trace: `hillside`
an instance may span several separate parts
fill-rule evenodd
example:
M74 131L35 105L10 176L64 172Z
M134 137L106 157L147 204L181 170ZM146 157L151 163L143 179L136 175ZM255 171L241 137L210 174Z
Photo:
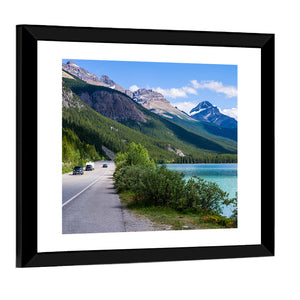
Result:
M210 139L190 131L146 109L128 96L119 91L105 87L87 84L87 83L73 76L75 79L63 78L63 80L80 99L90 107L102 115L119 122L147 136L155 139L167 141L172 144L186 155L198 155L202 153L236 153L236 143L232 142L228 143L221 138Z
M87 144L79 139L79 138L73 130L67 128L63 128L62 133L62 163L63 161L62 167L63 173L70 171L74 165L84 165L88 161L94 161L99 160L105 156L101 157L96 150L94 145Z
M63 109L62 120L63 130L69 129L73 131L80 140L80 141L90 145L94 145L97 152L101 155L105 155L102 149L102 145L115 152L126 151L129 144L132 142L140 143L147 148L151 157L158 162L167 161L173 161L178 156L167 149L176 147L167 142L153 139L141 133L129 128L122 124L103 116L92 109L82 102L77 95L73 93L66 83L63 82L62 91L62 111Z

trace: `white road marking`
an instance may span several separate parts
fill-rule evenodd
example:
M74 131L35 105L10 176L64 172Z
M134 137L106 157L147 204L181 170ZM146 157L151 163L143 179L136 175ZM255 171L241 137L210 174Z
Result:
M88 186L78 193L62 204L62 208L63 207L67 204L69 203L85 191L94 184L102 178L104 177L102 176L101 176L98 178L88 185Z

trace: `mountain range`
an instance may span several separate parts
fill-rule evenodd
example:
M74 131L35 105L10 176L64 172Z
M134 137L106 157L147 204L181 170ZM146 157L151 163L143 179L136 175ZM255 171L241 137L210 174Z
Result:
M225 115L220 113L219 118L212 118L208 116L214 107L209 102L205 103L207 115L206 119L203 113L204 106L196 106L189 115L172 106L168 100L161 94L150 89L139 89L133 92L125 89L104 74L100 78L70 61L62 66L62 73L64 88L73 94L72 98L76 97L76 108L70 104L65 95L63 99L63 118L65 126L75 130L76 134L81 131L79 116L72 118L72 122L66 122L66 116L77 115L81 107L89 107L98 115L111 120L131 130L131 135L137 134L141 140L152 139L152 147L148 141L147 146L153 149L154 145L163 145L160 150L151 150L153 156L158 151L164 153L164 157L156 158L166 160L174 160L174 156L194 156L208 154L237 153L237 142L236 127L219 126L221 118L227 126ZM132 138L119 135L124 131L124 127L120 132L118 128L119 142L112 145L102 142L103 145L115 151L121 151ZM79 138L85 138L80 133ZM116 124L110 127L117 128ZM84 141L90 144L91 141ZM111 134L112 130L107 133ZM143 138L138 135L142 134Z
M129 90L127 90L120 86L112 80L106 75L103 74L100 79L95 75L80 67L73 62L69 60L66 64L62 64L63 73L63 77L66 76L66 71L68 72L89 84L94 85L102 86L117 90L127 95L132 98L133 97L133 93Z

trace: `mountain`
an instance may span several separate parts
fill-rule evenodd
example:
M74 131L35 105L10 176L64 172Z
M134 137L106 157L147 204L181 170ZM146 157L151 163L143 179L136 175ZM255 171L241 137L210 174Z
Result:
M106 75L103 74L100 79L100 80L104 85L104 86L108 87L112 89L114 89L123 93L127 95L132 98L133 97L133 93L131 91L127 90L116 83Z
M66 64L62 64L63 72L63 78L70 79L74 79L74 76L91 85L98 86L115 90L122 93L117 96L112 97L103 91L99 91L91 96L90 94L81 95L80 97L91 107L103 115L118 121L125 122L129 120L145 123L145 115L136 110L128 99L124 98L124 94L133 99L147 109L159 115L164 117L177 124L200 135L210 139L221 139L231 150L237 147L231 141L237 142L237 133L236 128L224 128L218 124L195 119L171 105L169 101L161 94L150 89L140 89L134 92L125 89L119 85L106 75L103 74L100 79L95 75L82 68L70 60ZM104 101L100 102L95 99L103 99ZM103 97L105 93L106 97Z
M81 145L93 145L100 156L107 156L103 150L103 146L106 147L116 153L120 151L126 151L131 142L140 143L147 148L149 153L152 158L159 162L166 161L173 161L178 156L174 152L178 150L169 142L161 141L153 139L145 135L100 114L81 101L77 95L73 92L67 84L63 80L62 91L62 114L63 136L67 133L72 136L74 136L72 140L76 141L76 147L72 145L74 149L65 149L67 148L72 148L69 146L70 142L66 143L63 153L64 155L68 151L72 153L70 150L76 153L76 150L86 147Z
M143 88L141 89L136 90L138 91L133 92L133 99L147 109L166 118L173 119L174 116L177 116L178 118L185 119L190 118L187 115L171 105L169 101L165 99L163 95L157 92L150 89L147 89Z
M190 111L190 116L194 119L200 121L211 123L218 125L225 128L237 128L237 122L235 119L221 113L217 107L212 105L211 103L207 101L202 101L204 102L201 102L195 107Z
M109 149L116 153L120 151L127 151L131 142L139 143L145 147L148 151L150 156L158 163L179 162L191 162L192 158L199 162L204 162L213 159L217 161L229 162L236 161L236 155L228 154L213 154L200 152L198 148L198 156L187 156L170 142L152 138L128 127L120 123L103 116L92 109L82 102L76 94L71 90L67 84L63 80L62 89L62 117L63 149L63 161L67 166L70 164L82 164L81 159L97 160L99 156L106 156L105 150Z
M102 75L100 79L94 74L93 74L89 72L83 68L77 65L73 62L72 61L68 61L65 65L63 62L62 66L63 70L68 71L63 73L66 73L64 74L70 73L70 74L75 76L89 84L94 85L107 87L121 92L126 94L131 97L133 96L131 91L127 90L120 86L112 80L106 75Z
M147 122L147 116L139 108L136 104L130 97L119 91L109 88L103 86L91 85L86 83L75 76L72 78L67 78L63 77L63 81L67 84L76 95L78 95L81 100L90 107L102 115L109 118L119 122L127 123L135 123L139 124Z
M73 93L77 95L81 100L95 111L115 121L117 121L136 131L156 140L154 143L158 141L164 141L169 143L176 153L182 153L185 155L199 155L205 153L236 153L236 143L228 144L219 138L208 138L204 136L188 130L148 110L125 94L119 91L107 87L87 84L87 83L73 75L73 78L63 78L63 82L69 86Z
M102 86L107 86L95 75L90 73L86 70L80 67L73 62L72 61L68 61L65 65L63 62L62 66L64 71L68 71L63 73L63 74L67 74L70 73L69 76L72 75L74 75L80 79L90 84L92 84Z
M159 115L169 119L171 121L183 127L196 133L211 139L222 139L224 143L230 146L236 147L235 143L237 140L237 132L236 128L224 128L213 123L209 123L206 121L200 121L194 119L186 113L171 105L171 103L161 94L152 90L143 88L138 90L133 93L133 99L147 109Z
M153 112L160 115L181 126L187 129L204 136L210 138L225 139L224 142L228 144L232 143L227 139L237 142L237 132L236 127L224 127L218 124L200 120L196 120L186 113L171 105L171 103L161 94L150 89L143 88L138 90L133 93L133 99L144 107Z

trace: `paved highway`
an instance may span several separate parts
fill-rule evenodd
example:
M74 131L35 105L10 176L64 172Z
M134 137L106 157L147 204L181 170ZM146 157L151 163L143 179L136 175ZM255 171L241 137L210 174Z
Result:
M100 162L95 162L95 171L85 171L83 175L72 175L72 173L62 175L62 227L63 234L86 233L115 232L121 232L125 231L120 200L113 186L113 175L115 168L115 164L111 161ZM102 167L104 163L108 165L107 169Z

